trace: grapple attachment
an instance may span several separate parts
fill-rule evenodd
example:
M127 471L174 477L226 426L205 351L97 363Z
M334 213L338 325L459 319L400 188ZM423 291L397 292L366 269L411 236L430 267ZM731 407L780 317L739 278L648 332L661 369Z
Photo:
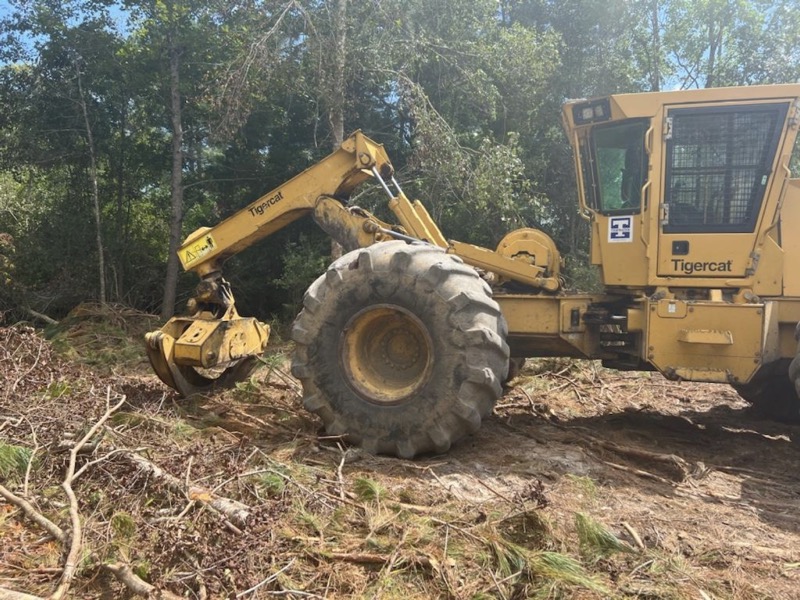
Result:
M237 315L231 299L221 317L216 317L213 310L199 309L196 300L189 303L195 310L191 316L172 317L161 329L147 333L145 337L147 354L153 369L163 382L185 396L219 387L228 387L248 377L259 362L259 357L266 347L269 335L269 326L253 318L244 318Z

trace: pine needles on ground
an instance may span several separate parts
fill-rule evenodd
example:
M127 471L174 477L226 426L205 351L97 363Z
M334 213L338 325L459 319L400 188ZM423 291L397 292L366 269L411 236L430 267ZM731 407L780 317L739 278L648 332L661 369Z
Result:
M8 444L0 443L0 476L4 480L16 475L23 475L25 472L32 453L30 449L24 447Z
M575 526L578 534L580 549L585 556L592 558L600 558L618 552L630 552L631 548L620 540L611 532L600 523L588 515L581 513L575 513Z

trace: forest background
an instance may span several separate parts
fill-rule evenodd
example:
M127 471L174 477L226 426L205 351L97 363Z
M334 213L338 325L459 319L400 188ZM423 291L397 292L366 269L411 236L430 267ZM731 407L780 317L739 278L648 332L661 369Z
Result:
M187 2L179 0L5 0L0 3L0 312L9 322L37 311L58 318L82 301L118 302L167 317L189 297L197 278L181 273L173 251L183 237L200 226L215 224L326 155L355 128L386 145L407 196L423 200L448 237L491 246L517 226L539 227L552 235L569 261L567 274L571 287L591 286L591 270L586 264L587 227L578 215L572 157L560 124L560 105L567 99L625 92L800 81L800 9L797 0L221 0ZM306 287L329 261L330 241L310 220L301 220L230 261L225 269L243 314L282 321L291 319ZM353 202L384 215L386 198L377 186L365 186Z

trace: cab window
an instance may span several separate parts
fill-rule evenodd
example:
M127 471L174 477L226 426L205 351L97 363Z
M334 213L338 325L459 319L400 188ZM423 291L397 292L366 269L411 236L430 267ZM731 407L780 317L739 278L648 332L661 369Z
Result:
M663 230L668 233L750 232L754 230L763 201L787 109L787 104L762 104L743 106L676 109L668 113L668 132L666 164L665 198L667 220Z
M638 119L598 126L592 130L589 146L584 149L584 181L587 186L586 195L589 205L602 214L633 214L641 211L641 191L647 177L647 156L645 150L645 135L649 125L649 120Z

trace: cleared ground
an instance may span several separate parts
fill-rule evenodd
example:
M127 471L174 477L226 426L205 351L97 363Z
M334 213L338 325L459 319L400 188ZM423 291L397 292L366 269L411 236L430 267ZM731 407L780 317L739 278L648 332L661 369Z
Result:
M76 469L89 465L73 482L83 532L79 563L69 596L117 598L133 593L113 575L122 565L159 590L189 598L348 597L383 598L800 598L800 429L754 419L738 396L726 386L672 383L657 375L610 372L593 363L552 360L529 362L480 431L447 454L412 461L370 456L335 439L319 438L317 421L300 409L296 382L288 374L284 348L279 347L252 380L227 393L181 401L150 375L134 342L153 321L127 311L83 307L46 339L31 330L0 328L0 482L64 530L69 541L70 505L62 487L71 449L124 394L125 400L76 456ZM58 585L67 544L53 540L11 503L0 500L0 587L45 596Z

